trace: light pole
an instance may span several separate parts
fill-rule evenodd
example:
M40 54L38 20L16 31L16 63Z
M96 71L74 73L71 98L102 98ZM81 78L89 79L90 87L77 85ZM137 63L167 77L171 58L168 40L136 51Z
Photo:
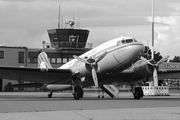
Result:
M154 0L152 0L152 60L154 60ZM158 86L158 81L157 70L158 69L154 68L153 79L154 77L154 86Z
M152 0L152 60L154 60L154 0Z

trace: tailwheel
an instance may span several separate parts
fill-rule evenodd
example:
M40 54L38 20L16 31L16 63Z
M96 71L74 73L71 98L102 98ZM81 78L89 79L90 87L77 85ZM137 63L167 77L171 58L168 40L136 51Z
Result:
M52 98L53 92L52 90L48 95L48 98Z
M136 87L134 93L133 91L134 99L139 99L143 97L144 96L143 91L141 87Z
M74 88L74 92L73 95L75 100L80 100L78 99L83 98L83 91L82 87L78 86Z

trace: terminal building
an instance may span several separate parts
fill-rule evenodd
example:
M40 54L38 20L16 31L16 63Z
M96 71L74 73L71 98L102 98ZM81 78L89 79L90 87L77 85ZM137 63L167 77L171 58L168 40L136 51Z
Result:
M88 36L89 34L89 30L83 29L76 29L70 28L68 29L55 29L47 30L49 36L50 42L50 44L47 44L44 40L42 43L42 47L41 49L45 52L46 52L49 58L50 62L54 68L58 68L59 67L63 64L73 59L73 55L78 55L78 56L91 49L92 45L93 44L87 43ZM37 57L40 52L40 48L34 48L20 47L0 46L0 65L3 66L8 66L27 67L37 67L38 65L38 61ZM5 91L8 84L17 84L19 82L15 81L11 80L0 79L0 91ZM20 84L22 82L20 81L19 81Z

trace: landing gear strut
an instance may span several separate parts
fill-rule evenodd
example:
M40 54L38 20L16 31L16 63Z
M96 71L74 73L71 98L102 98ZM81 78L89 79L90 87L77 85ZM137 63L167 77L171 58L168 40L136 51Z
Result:
M52 98L53 92L52 90L48 95L48 98Z
M100 94L100 90L98 86L98 98L104 98L105 94L103 90L102 91Z

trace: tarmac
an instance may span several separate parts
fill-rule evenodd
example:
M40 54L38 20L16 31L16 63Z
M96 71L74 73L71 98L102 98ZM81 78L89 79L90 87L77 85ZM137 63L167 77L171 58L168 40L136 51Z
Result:
M47 98L47 92L16 92L8 93L4 92L0 94L0 120L180 120L180 92L175 93L171 93L171 96L146 96L140 100L134 100L132 94L128 92L120 93L120 98L110 98L107 96L103 99L98 99L97 94L93 93L85 93L84 99L78 100L74 100L70 93L55 93L51 99Z

